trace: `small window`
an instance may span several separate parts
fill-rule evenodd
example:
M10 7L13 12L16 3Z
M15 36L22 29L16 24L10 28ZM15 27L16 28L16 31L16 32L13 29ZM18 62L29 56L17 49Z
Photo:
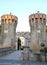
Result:
M10 21L10 19L7 20Z
M8 30L4 30L4 33L8 33Z
M38 20L38 18L34 18L37 20Z
M43 23L46 24L46 19L43 19Z
M42 18L40 18L40 21L42 21Z
M32 18L32 23L34 20L34 18Z
M12 22L14 22L14 19L12 19Z
M35 18L36 24L38 22L38 18Z
M43 19L44 22L47 20Z

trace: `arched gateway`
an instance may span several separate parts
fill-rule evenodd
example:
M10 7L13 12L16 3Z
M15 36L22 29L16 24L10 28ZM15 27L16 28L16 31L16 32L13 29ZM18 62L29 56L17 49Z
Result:
M17 42L17 50L23 50L23 46L25 46L25 38L23 37L18 37Z

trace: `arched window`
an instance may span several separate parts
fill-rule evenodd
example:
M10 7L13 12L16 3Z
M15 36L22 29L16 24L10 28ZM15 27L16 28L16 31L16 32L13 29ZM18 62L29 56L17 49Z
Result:
M38 28L38 18L35 18L36 28Z
M45 26L46 23L46 19L44 17L43 22Z
M40 18L40 22L42 22L42 18Z
M10 19L7 20L10 21Z
M14 19L12 19L12 22L14 22Z
M38 22L38 18L35 18L35 21Z

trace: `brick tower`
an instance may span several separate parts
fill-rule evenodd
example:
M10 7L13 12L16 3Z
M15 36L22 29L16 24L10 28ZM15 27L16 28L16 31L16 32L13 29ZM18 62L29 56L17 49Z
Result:
M31 49L35 50L39 50L40 48L41 43L44 43L45 45L45 32L46 20L46 14L40 13L39 14L39 10L37 13L33 14L32 13L29 17L29 21L31 34L31 44L30 45Z
M3 34L2 33L3 39L3 47L10 47L8 46L12 47L13 45L13 48L16 44L15 45L16 36L15 38L16 34L16 30L18 18L14 15L13 16L10 12L10 14L6 14L1 16L1 22Z

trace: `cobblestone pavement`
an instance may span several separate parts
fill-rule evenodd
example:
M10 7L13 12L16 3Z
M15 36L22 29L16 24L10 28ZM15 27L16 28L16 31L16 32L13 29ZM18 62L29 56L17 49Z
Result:
M22 60L22 56L21 51L16 51L12 53L3 57L0 57L0 65L47 65L47 62L37 62L33 61L35 62L29 61L24 61Z

